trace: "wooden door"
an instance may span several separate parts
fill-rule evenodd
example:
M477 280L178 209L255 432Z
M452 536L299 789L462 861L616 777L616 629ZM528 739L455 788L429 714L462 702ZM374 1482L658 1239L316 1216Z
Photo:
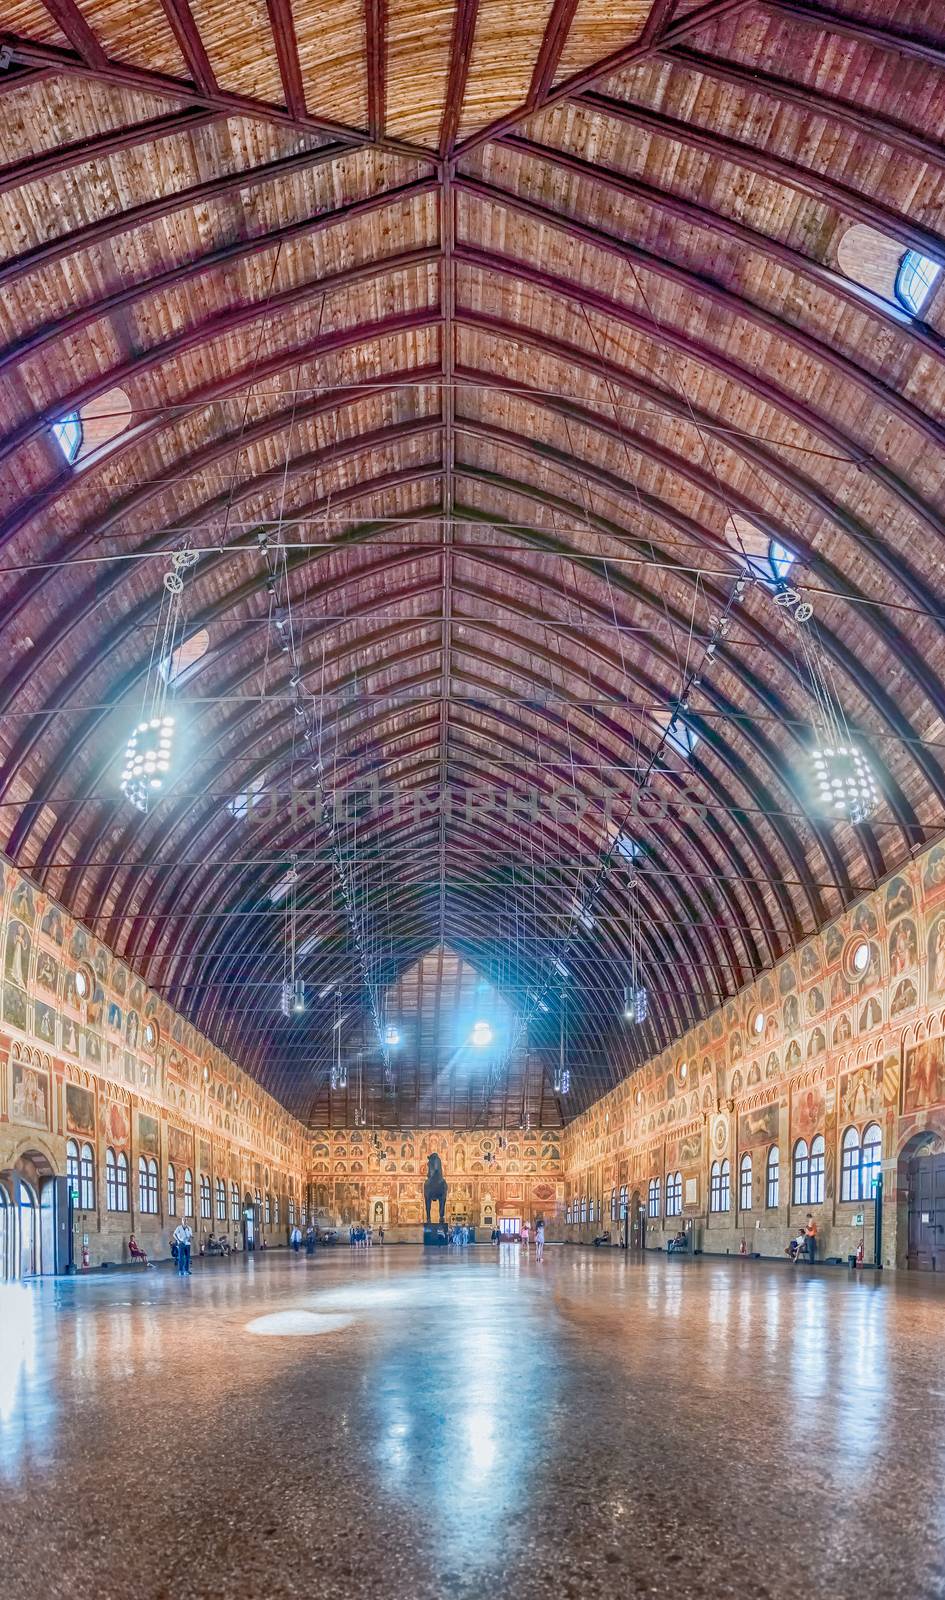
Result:
M909 1164L908 1209L908 1244L907 1265L912 1270L945 1271L945 1154L917 1156Z

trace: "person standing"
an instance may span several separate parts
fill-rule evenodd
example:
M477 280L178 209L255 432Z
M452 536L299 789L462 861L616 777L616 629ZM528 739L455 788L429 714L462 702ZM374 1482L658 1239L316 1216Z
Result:
M817 1238L817 1228L812 1214L808 1213L804 1230L806 1241L808 1260L809 1264L815 1264L816 1260Z
M297 1225L293 1225L290 1231L290 1244L292 1249L295 1253L299 1252L302 1238L301 1231Z
M527 1254L529 1252L530 1238L530 1228L527 1220L523 1222L521 1229L521 1243L523 1251Z
M182 1220L175 1229L172 1238L177 1247L177 1257L178 1275L191 1275L191 1253L192 1231L186 1220Z
M314 1226L310 1224L306 1230L305 1241L306 1254L309 1256L314 1256L316 1245L316 1236Z
M545 1227L543 1219L539 1218L536 1223L535 1237L536 1247L536 1261L541 1261L543 1258L543 1254L545 1234Z

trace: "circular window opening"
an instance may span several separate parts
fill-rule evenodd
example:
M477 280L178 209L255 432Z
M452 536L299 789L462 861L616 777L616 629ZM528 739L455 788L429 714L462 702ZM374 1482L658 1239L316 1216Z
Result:
M641 1105L643 1098L643 1093L642 1089L638 1089L636 1093L635 1100L637 1105Z
M763 1031L765 1024L765 1018L763 1012L759 1011L754 1014L752 1025L755 1035L760 1035Z
M865 941L859 941L854 946L850 954L850 968L857 975L863 975L870 965L871 955L869 944Z
M91 971L87 966L81 966L75 972L75 991L77 996L81 1001L91 996L93 988L93 979Z
M681 1079L686 1079L688 1072L688 1063L684 1061L680 1064L679 1071L679 1075Z
M157 1045L158 1035L156 1024L152 1021L148 1021L144 1030L144 1038L146 1046L150 1049L154 1049Z

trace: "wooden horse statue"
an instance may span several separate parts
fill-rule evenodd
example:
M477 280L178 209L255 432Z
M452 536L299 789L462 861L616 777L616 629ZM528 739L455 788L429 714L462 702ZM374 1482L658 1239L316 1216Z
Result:
M426 1222L431 1223L431 1208L434 1201L439 1203L439 1224L444 1223L447 1194L448 1190L444 1175L440 1155L433 1153L428 1156L427 1175L423 1188L425 1206Z

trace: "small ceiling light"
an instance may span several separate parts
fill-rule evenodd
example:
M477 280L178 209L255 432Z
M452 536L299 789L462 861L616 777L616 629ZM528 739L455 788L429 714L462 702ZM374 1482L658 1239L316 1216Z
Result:
M385 1030L384 1041L386 1045L392 1047L397 1046L400 1042L400 1035L398 1029L393 1025L388 1025Z
M471 1043L478 1048L485 1048L491 1044L493 1039L493 1030L488 1021L480 1020L474 1024L470 1037Z
M642 985L628 985L624 992L624 1017L628 1021L639 1025L646 1021L648 1014L648 993L646 987Z

